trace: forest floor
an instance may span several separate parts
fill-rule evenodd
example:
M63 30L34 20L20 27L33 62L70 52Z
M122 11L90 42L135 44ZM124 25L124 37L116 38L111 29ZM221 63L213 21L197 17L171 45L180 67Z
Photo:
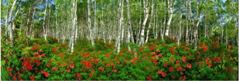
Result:
M151 41L147 44L140 46L134 44L130 44L131 50L129 50L126 44L122 46L120 53L116 53L114 49L114 44L106 44L99 40L96 41L96 45L93 47L89 45L83 41L77 41L74 52L70 54L67 44L63 44L56 42L59 40L52 38L48 38L48 41L44 41L43 39L38 39L18 38L15 42L14 47L12 47L6 43L2 43L2 56L1 62L2 70L1 68L2 74L1 78L4 80L77 80L75 79L86 80L90 79L93 80L161 80L190 80L194 79L207 80L213 79L222 80L233 80L237 79L237 48L232 45L222 45L217 42L213 41L205 41L199 43L198 49L194 49L193 47L182 44L179 46L172 40L167 39L166 42L161 42L157 40Z

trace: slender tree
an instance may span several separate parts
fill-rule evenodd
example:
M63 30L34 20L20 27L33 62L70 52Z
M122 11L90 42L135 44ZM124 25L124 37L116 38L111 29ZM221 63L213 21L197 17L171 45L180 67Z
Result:
M173 7L174 1L172 0L168 0L167 3L168 7L168 11L169 17L167 23L165 35L168 36L169 36L170 27L173 16Z
M12 21L13 18L12 13L13 15L13 10L16 4L17 0L13 0L15 1L13 2L11 8L9 12L8 18L6 22L7 22L6 26L8 27L10 42L11 46L13 46L14 40L13 34L13 30L12 26L14 26L13 23L13 19Z
M75 32L77 25L77 0L73 0L72 3L73 7L72 5L72 19L73 17L72 22L71 34L70 43L70 47L71 49L70 48L71 54L74 50L74 46L75 40L74 42L75 37L74 39L76 32Z
M146 25L148 21L149 15L149 9L148 5L149 7L148 0L144 0L143 2L144 6L144 19L142 24L142 28L140 34L140 40L139 38L140 42L139 40L139 45L143 45L145 42L145 31Z
M151 28L154 23L153 24L154 14L154 7L155 3L154 5L155 1L156 0L152 0L151 3L151 8L150 21L149 26L146 33L147 33L146 36L145 44L146 43L147 43L149 39L149 35L150 31Z
M124 4L124 0L119 0L119 8L118 10L119 12L118 11L119 15L118 26L119 24L118 29L118 31L116 32L118 32L116 40L116 49L118 54L120 52L121 40L122 33L123 31L122 32L123 21L124 17L123 19Z
M89 31L89 36L92 46L94 46L93 32L93 30L91 24L92 24L91 21L91 0L87 0L87 9L88 13L87 11L87 17L88 23L87 23Z

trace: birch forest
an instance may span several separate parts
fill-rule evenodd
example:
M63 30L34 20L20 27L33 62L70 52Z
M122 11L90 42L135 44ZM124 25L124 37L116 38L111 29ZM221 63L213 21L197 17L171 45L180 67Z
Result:
M239 59L239 0L1 0L0 8L1 14L0 18L1 62L1 80L67 80L158 80L239 80L238 63Z

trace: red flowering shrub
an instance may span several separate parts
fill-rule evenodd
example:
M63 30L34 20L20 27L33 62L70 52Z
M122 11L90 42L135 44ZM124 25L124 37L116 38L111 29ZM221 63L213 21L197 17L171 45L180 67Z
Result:
M89 69L92 68L92 63L88 61L82 61L82 65L83 64L85 68Z
M32 64L30 63L31 59L25 58L24 57L22 64L23 67L27 70L32 70L33 68Z
M166 77L167 75L168 74L160 70L159 69L157 73L160 75L162 76L160 77Z
M45 71L41 71L42 75L44 75L44 77L48 77L49 75L49 73Z
M191 69L192 68L192 64L187 64L187 68Z
M186 63L187 59L186 61L186 56L182 56L181 60L182 58L182 62Z
M109 48L98 50L94 48L76 48L75 52L70 55L68 51L67 46L46 44L35 44L32 46L22 47L16 48L11 50L17 49L16 54L8 55L8 52L3 51L3 58L2 62L3 64L2 73L4 80L86 80L90 79L97 80L113 80L117 79L130 80L136 79L137 80L179 80L212 79L218 79L222 80L229 79L236 79L237 69L234 69L237 62L235 58L236 54L233 50L234 46L230 47L230 52L224 50L220 51L216 51L212 50L211 45L206 43L204 44L200 44L198 49L194 49L189 46L184 46L184 45L176 47L176 44L167 45L169 44L149 44L148 46L144 45L140 47L136 46L130 50L127 48L122 48L119 54L116 54L112 48ZM215 49L222 49L219 47Z
M173 72L174 70L174 68L173 67L169 67L169 72Z

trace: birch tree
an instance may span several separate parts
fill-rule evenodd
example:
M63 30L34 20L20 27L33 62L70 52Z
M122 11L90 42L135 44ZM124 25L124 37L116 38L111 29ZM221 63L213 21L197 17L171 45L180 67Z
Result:
M145 31L146 25L148 21L149 15L149 6L148 8L149 4L148 6L148 0L143 0L144 12L144 19L142 24L142 28L140 34L140 38L139 45L143 45L145 42Z
M169 36L169 32L171 23L173 16L173 4L174 4L173 0L168 0L167 2L168 6L168 10L169 18L167 22L166 30L165 35L168 36Z
M131 13L130 4L129 0L126 0L127 8L127 14L128 22L127 35L127 43L134 42L133 40L134 40L133 34L132 31L132 26L131 19L131 15L130 11Z
M74 50L74 46L75 40L74 36L75 38L76 30L75 32L77 25L77 0L73 0L72 3L73 7L72 5L72 24L71 29L71 33L70 37L71 35L70 42L70 48L71 54Z
M122 33L123 19L124 19L123 16L123 12L124 8L123 10L124 5L124 1L123 0L119 0L119 7L118 12L119 10L118 14L119 13L118 25L118 29L117 33L118 31L116 41L116 48L118 54L120 52L121 40Z
M197 49L198 35L198 27L200 23L200 17L199 6L198 6L200 3L199 4L197 0L196 3L197 7L196 5L197 9L196 16L197 14L195 27L194 31L195 29L194 36L194 48Z
M92 24L91 21L91 0L87 0L87 21L88 19L87 23L89 31L89 36L91 43L92 46L94 46L93 32L93 30L91 24Z
M13 18L12 13L13 15L13 10L16 4L17 0L13 0L15 1L13 2L11 8L9 12L8 18L6 22L7 22L6 27L8 27L9 34L10 42L11 46L13 46L14 41L13 32L12 25L13 27L13 19L12 21ZM9 25L8 23L9 21Z
M179 23L179 28L177 38L177 45L179 46L180 45L180 41L182 36L182 21L180 20ZM180 15L180 19L181 19L182 19L182 15Z
M47 10L48 6L48 2L49 1L45 0L45 8L44 12L43 25L43 35L46 42L47 39L47 31L46 22Z

